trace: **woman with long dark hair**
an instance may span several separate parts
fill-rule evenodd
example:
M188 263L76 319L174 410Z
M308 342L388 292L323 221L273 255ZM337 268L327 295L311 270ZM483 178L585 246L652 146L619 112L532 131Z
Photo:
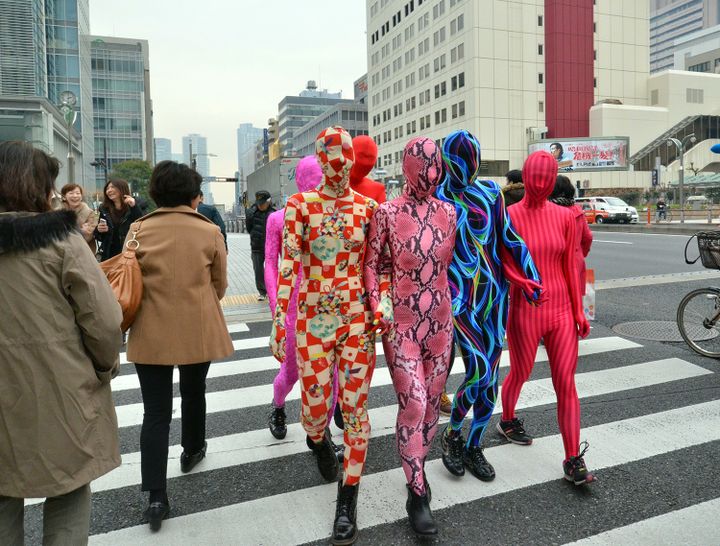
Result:
M131 224L143 215L141 207L137 204L135 198L131 195L128 182L122 179L111 179L106 183L103 191L105 199L99 209L100 218L94 235L100 245L101 261L105 261L119 254L122 250L124 242Z
M120 465L117 421L109 382L119 363L121 310L110 287L76 225L76 213L66 210L52 211L50 202L59 168L58 160L24 142L1 142L0 147L0 301L4 302L0 332L0 543L23 544L24 498L43 498L43 544L88 544L91 502L90 482Z

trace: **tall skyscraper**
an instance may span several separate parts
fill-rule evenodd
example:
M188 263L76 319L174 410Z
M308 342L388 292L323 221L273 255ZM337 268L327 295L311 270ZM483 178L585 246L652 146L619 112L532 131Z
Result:
M76 94L78 114L75 127L83 137L81 143L83 159L82 175L87 188L92 187L95 179L95 169L89 164L95 160L93 129L92 87L90 43L89 0L45 0L47 53L48 97L51 103L59 105L61 92L68 90Z
M9 121L0 128L0 138L22 138L60 158L64 163L58 180L61 184L68 180L66 155L68 151L67 130L58 108L61 92L70 91L75 95L77 116L74 126L73 147L76 158L73 180L83 185L87 191L95 190L95 170L90 164L94 159L89 39L89 0L7 0L0 3L0 98L3 102L0 109L11 113L16 121L19 115L23 117L23 122Z
M154 163L152 106L149 82L149 61L148 42L143 40L98 36L91 36L91 45L94 119L96 162L104 158L106 150L108 163L107 167L110 172L115 164L132 159L143 160ZM96 177L99 184L104 178L103 167L98 167Z
M674 67L674 46L676 40L699 30L720 24L720 0L651 0L650 13L650 72L656 72Z
M237 129L237 143L238 165L238 169L246 178L254 169L254 162L246 160L247 150L253 149L259 139L263 138L263 129L254 127L252 123L241 123Z
M172 140L165 138L154 138L154 149L155 155L154 162L157 163L161 161L169 160L173 160L172 145Z
M182 144L183 162L190 166L192 158L190 157L192 143L192 154L196 160L196 169L204 178L210 175L210 164L207 149L207 138L198 134L190 134L182 138Z

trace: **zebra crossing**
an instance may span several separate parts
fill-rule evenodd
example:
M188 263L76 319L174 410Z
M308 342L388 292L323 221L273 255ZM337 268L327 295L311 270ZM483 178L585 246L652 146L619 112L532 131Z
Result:
M208 457L189 474L180 473L179 418L172 423L168 470L171 517L156 535L140 520L146 497L140 493L139 425L142 421L142 405L133 365L123 365L113 384L121 436L122 466L92 483L94 503L90 543L99 545L188 544L278 544L327 543L334 514L336 485L324 483L305 444L305 433L297 422L300 395L297 386L287 398L288 433L284 441L275 440L268 432L266 422L277 365L267 349L268 322L230 325L236 353L228 360L211 364L208 380ZM720 443L720 401L706 393L686 404L672 395L716 380L712 367L677 356L647 359L645 346L616 336L610 331L596 328L591 339L580 341L580 357L576 381L583 411L582 437L592 444L586 459L600 479L588 494L603 495L604 471L611 475L628 464L655 464L657 460ZM497 480L484 484L469 476L459 480L450 476L442 465L436 444L425 468L433 491L432 507L440 526L439 543L460 543L449 532L461 532L442 523L470 505L483 513L505 499L521 500L529 492L551 490L557 503L579 494L561 479L562 442L554 418L555 396L543 348L537 355L535 373L523 390L517 407L537 437L532 447L513 446L498 439L490 427L486 440L486 455L496 468ZM361 531L359 544L415 544L406 522L404 477L394 445L396 409L394 392L384 358L380 354L372 383L369 402L372 431L368 460L359 495L358 520ZM704 522L719 502L714 496L687 508L658 512L622 525L599 525L580 535L538 537L525 543L571 543L586 545L623 543L646 536L674 536L669 532L681 522ZM451 373L450 388L458 385L464 370L458 357ZM494 543L518 543L502 533ZM468 517L465 525L484 527L476 517ZM506 373L509 360L505 353L501 365L501 377ZM343 433L333 425L330 429L339 443ZM174 399L174 418L179 417L179 398ZM541 508L528 503L529 514ZM606 412L615 403L618 407L616 414ZM25 504L36 505L42 500L32 499Z

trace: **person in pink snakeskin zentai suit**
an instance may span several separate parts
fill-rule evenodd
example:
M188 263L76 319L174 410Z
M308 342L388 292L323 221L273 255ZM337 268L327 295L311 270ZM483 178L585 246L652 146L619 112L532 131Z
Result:
M285 407L285 400L298 380L298 372L295 336L298 290L290 301L286 321L286 354L279 371L273 383L273 397L272 408L269 419L269 430L276 439L284 439L287 433ZM282 234L284 226L284 208L271 214L268 218L266 226L265 257L264 279L268 295L271 313L275 312L277 296L278 269L282 251ZM300 193L314 190L323 180L323 173L315 155L308 155L299 162L296 168L296 184ZM333 389L333 409L337 399L337 377L335 375ZM298 287L302 281L302 271L300 271L296 283ZM331 411L328 422L332 416Z
M442 175L441 152L432 139L422 137L411 140L405 147L402 167L406 182L403 194L392 202L381 204L371 221L365 265L365 277L371 308L380 325L390 329L383 338L385 355L399 402L397 422L397 444L408 485L408 498L406 506L412 528L418 535L433 535L438 532L429 507L430 493L424 471L425 460L437 429L440 397L447 377L453 336L451 297L447 276L455 245L456 214L453 206L433 197ZM387 243L390 254L392 291L379 283L379 277L387 258L382 255Z

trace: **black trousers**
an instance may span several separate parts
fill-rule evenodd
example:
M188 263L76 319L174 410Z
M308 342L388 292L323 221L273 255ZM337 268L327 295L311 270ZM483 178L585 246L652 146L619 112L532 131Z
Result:
M144 409L144 414L140 438L142 491L166 489L169 433L172 417L173 387L173 366L135 364L140 383ZM181 445L186 453L193 454L204 448L206 411L205 390L206 386L205 382L210 362L178 366L180 375L181 413Z
M262 296L267 296L264 277L264 260L265 258L264 253L256 252L251 252L256 286L258 293Z

